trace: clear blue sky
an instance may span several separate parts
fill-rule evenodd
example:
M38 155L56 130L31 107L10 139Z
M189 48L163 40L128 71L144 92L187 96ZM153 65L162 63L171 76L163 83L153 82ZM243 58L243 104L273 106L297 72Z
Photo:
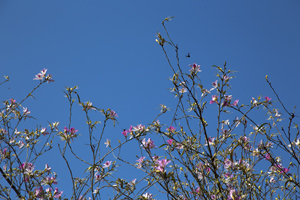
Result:
M31 99L23 103L37 119L27 122L33 130L36 124L47 125L47 120L51 122L60 121L60 129L68 124L68 105L63 93L64 86L72 87L78 85L82 101L91 101L95 106L106 109L111 108L119 115L117 128L108 128L105 138L122 138L121 131L131 125L150 123L159 112L159 104L165 104L171 108L177 103L167 89L172 87L171 82L166 79L173 76L159 45L155 42L157 30L163 33L162 20L169 16L177 16L166 24L173 41L178 44L182 67L188 69L190 64L194 62L201 65L203 81L208 87L215 79L212 65L222 65L226 60L228 68L238 71L231 83L233 89L232 94L243 103L248 104L251 98L261 95L275 97L265 81L266 74L289 110L300 101L299 86L300 66L300 23L300 2L295 0L285 1L278 0L266 1L242 1L238 0L226 1L127 1L123 0L111 1L60 1L56 0L48 1L16 1L0 0L0 75L10 76L10 82L0 87L1 101L12 98L19 100L27 94L39 82L32 80L39 71L46 67L52 75L55 82L44 86L35 93L36 100ZM80 112L80 107L75 105L73 125L83 137L87 129L84 123L84 113ZM60 181L69 184L59 173L59 166L65 167L63 160L59 157L51 156L49 163L56 167ZM69 194L61 183L58 187L67 192L63 194ZM191 58L184 57L189 51ZM76 141L79 149L83 144ZM171 119L165 123L170 123Z

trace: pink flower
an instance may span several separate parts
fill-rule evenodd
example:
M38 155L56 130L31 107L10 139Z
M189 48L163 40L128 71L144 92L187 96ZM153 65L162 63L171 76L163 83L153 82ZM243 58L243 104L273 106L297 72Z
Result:
M44 76L46 75L47 69L45 67L41 72L40 74Z
M214 143L215 137L209 137L208 140L208 142L210 146L214 145ZM208 146L207 142L205 145L206 146Z
M151 149L157 146L154 145L154 142L150 139L152 138L148 138L148 140L146 143L145 137L142 141L142 145L141 146L145 149Z
M194 65L188 65L191 67L190 72L193 73L201 72L200 67L200 65L198 65L195 63L192 64Z
M41 131L41 133L45 136L49 134L49 132L47 132L47 128L42 128Z
M122 132L122 134L126 137L127 137L127 133L130 132L124 129Z
M76 128L73 128L73 127L69 130L71 131L71 135L73 135L77 132L79 131L74 129Z
M273 98L269 98L268 96L265 96L265 100L268 102Z
M69 129L65 126L64 128L64 132L65 134L69 133L70 129Z
M179 89L179 92L182 94L188 91L186 90L188 89L181 87L183 88Z
M216 81L212 83L213 88L217 88L218 86L218 82L217 84L218 80L216 80Z
M111 118L113 118L118 117L117 113L115 111L111 110L110 109L110 114L109 114Z
M271 161L271 157L269 153L266 153L265 158L265 160Z
M142 131L146 130L144 125L140 124L138 125L134 127L133 126L133 131L139 131L144 132Z
M168 142L167 143L171 146L173 142L173 141L174 140L170 139L166 141Z
M0 154L5 155L7 150L7 148L5 148L1 153L1 149L0 151Z
M48 185L57 184L57 182L56 177L45 177L42 182L42 185Z
M98 181L102 180L102 176L98 174L95 174L95 179Z
M54 82L53 78L52 80L52 75L50 74L49 73L46 77L47 83Z
M227 75L224 75L223 78L226 82L227 81L230 79L232 79L232 77L228 77Z
M59 188L55 188L54 194L54 198L60 198L63 192L64 191L59 192L58 189Z
M28 109L27 107L23 107L23 114L26 115L30 114L31 113Z
M238 99L236 100L235 100L233 104L230 106L237 106L239 101L239 99Z
M279 173L287 173L291 170L287 168L283 168L283 170Z
M18 144L19 149L20 149L25 145L23 141L19 141Z
M212 101L211 99L210 104L217 103L218 103L218 96L216 95L212 95Z
M51 193L52 191L52 189L51 188L47 188L45 191L48 193Z
M50 127L56 129L54 130L58 131L58 125L61 123L57 122L53 122L55 123L52 123L52 127L50 125Z
M167 159L163 159L161 160L157 160L156 163L158 166L154 167L159 171L162 172L166 171L164 170L167 165L168 164L172 161L168 161Z
M254 107L255 106L257 106L258 105L258 101L254 98L252 97Z
M232 165L231 159L230 161L227 157L224 162L224 168L227 169L231 167Z
M43 192L44 192L42 187L38 187L40 188L36 188L35 191L35 196L38 198L42 198L43 196Z
M32 80L43 80L44 77L46 79L48 83L50 82L54 82L53 78L52 80L52 76L53 75L49 74L46 76L47 69L43 69L41 72L34 76L36 77Z
M176 128L175 128L172 126L170 126L170 127L166 129L168 131L172 133L174 133Z
M85 101L86 107L86 109L89 110L95 110L97 109L93 107L92 102L88 102L90 101L86 102Z
M43 80L43 76L44 77L40 72L39 74L35 75L35 78L32 80Z
M103 164L103 168L107 168L111 165L112 161L107 161Z
M129 130L128 130L131 134L133 126L130 126Z
M278 109L275 109L275 117L276 117L280 118L281 116L281 114L279 114Z
M141 157L137 160L138 162L138 167L136 168L140 169L142 166L143 160L144 162L145 157Z
M24 170L25 175L26 174L29 174L33 172L35 166L31 163L25 163L25 162L20 166L18 167L23 170Z
M45 164L45 170L49 172L51 169L52 168L47 165L49 164Z
M152 200L153 199L153 195L149 193L145 193L144 195L143 193L143 197L147 200Z
M229 106L232 98L232 95L225 95L224 97L225 99L222 105L225 106Z

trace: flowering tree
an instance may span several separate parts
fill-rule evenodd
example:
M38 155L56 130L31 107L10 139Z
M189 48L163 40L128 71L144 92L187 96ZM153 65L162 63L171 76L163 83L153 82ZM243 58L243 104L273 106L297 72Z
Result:
M299 151L300 145L299 130L295 120L298 116L286 109L266 76L266 80L273 91L278 103L289 117L285 126L282 115L269 96L252 98L249 103L241 103L237 98L230 95L230 82L233 72L227 68L226 63L221 67L213 65L217 72L217 80L213 80L209 83L202 83L200 75L206 72L196 62L187 67L181 67L179 60L178 49L170 37L164 24L172 18L166 18L162 24L166 32L167 40L159 33L156 41L161 47L173 72L171 92L175 95L177 102L172 119L164 124L159 122L170 109L165 105L161 105L161 111L153 121L146 126L141 124L124 129L119 135L118 145L112 147L110 139L104 138L104 134L109 121L117 122L117 113L110 109L101 109L95 106L90 101L82 102L79 95L76 91L77 87L67 87L65 93L70 109L69 124L61 128L58 122L49 123L49 129L42 127L31 130L27 129L18 130L19 125L32 117L29 110L21 105L29 97L43 84L47 82L53 82L52 77L45 68L33 79L41 82L19 103L14 99L4 101L4 106L1 110L0 148L1 160L1 197L5 199L17 198L24 199L150 199L158 198L169 199L226 199L230 200L249 199L297 199L300 195L299 168L300 164ZM69 198L63 192L64 188L55 187L60 172L54 172L46 162L44 169L36 169L35 164L41 156L53 149L53 142L56 137L60 138L58 149L68 168L72 184L72 194ZM75 101L81 106L86 118L86 122L88 126L88 143L90 157L80 157L72 142L80 136L78 130L72 126L72 111ZM125 181L116 170L125 166L133 168L141 178ZM137 152L135 162L123 158L123 153L127 144L132 148L136 148ZM269 115L265 121L257 121L249 116L256 111L261 107ZM177 63L176 67L172 65L165 46L174 47ZM70 155L74 156L84 166L79 173L77 168L70 164ZM206 109L214 107L216 118L210 119L205 113ZM103 116L101 122L90 117L92 112L100 112ZM284 159L278 156L279 152L284 155ZM232 117L232 113L239 117ZM106 151L102 150L105 144Z

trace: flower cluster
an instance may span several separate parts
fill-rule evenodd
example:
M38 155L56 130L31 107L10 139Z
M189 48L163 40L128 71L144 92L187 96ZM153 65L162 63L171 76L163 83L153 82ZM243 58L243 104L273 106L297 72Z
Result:
M32 79L34 80L38 80L43 81L45 79L46 82L47 80L47 83L52 82L54 82L53 78L52 80L52 75L50 74L46 75L47 69L43 69L41 72L34 76L36 77Z

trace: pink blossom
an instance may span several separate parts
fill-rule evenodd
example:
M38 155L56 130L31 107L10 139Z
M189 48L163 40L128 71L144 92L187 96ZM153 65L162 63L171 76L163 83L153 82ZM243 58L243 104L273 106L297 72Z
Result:
M230 106L237 106L239 101L239 99L238 99L236 100L235 100L233 104Z
M253 102L252 102L254 106L257 106L258 105L258 101L254 98L252 97Z
M65 126L63 130L64 130L65 135L69 133L70 129L69 129Z
M57 182L56 177L45 177L42 182L42 185L48 185L57 184Z
M1 149L0 152L3 156L4 155L6 154L7 148L5 148L1 153Z
M107 161L103 164L103 168L107 168L111 165L112 161Z
M60 198L63 192L64 191L59 192L58 189L59 188L55 188L54 194L54 198Z
M51 188L47 188L45 191L48 193L51 193L52 191L52 189Z
M40 72L39 74L35 75L35 78L32 80L43 80L43 76L44 77Z
M23 107L23 114L26 115L30 114L31 113L28 109L27 107Z
M192 64L194 65L188 65L191 67L190 72L193 73L201 72L200 67L200 65L198 65L195 63Z
M174 133L176 128L175 128L172 126L170 126L170 127L166 129L168 131L172 133Z
M179 89L179 92L182 94L188 91L186 90L188 89L181 87L183 88Z
M218 80L216 80L216 81L212 83L213 88L217 88L218 86L218 82L217 84Z
M142 141L142 145L141 146L145 149L151 149L157 146L154 145L154 142L150 139L152 138L148 138L148 139L147 143L145 137Z
M124 129L122 132L122 134L126 137L127 137L127 133L130 132Z
M239 200L242 198L238 196L238 192L234 189L230 189L229 193L229 197L228 200Z
M54 82L54 80L52 80L52 76L53 75L49 74L46 76L47 69L43 69L41 72L34 76L36 77L32 80L43 80L44 76L45 78L49 84L49 82Z
M167 165L168 164L172 161L168 161L167 159L163 159L161 160L157 160L156 163L158 166L154 167L159 171L162 172L166 171L164 170Z
M98 181L102 180L102 176L98 174L95 174L95 179Z
M217 103L218 103L218 96L216 95L212 95L212 101L211 99L210 104Z
M130 126L129 130L128 130L131 134L133 126Z
M170 139L166 141L168 142L167 143L171 146L173 142L173 141L174 140Z
M47 132L47 128L42 128L41 131L41 133L45 136L49 134L49 132Z
M214 143L215 137L209 137L208 140L208 142L210 146L214 145ZM205 145L206 146L208 146L207 142Z
M266 153L265 156L265 160L271 161L271 157L269 153Z
M180 143L176 143L176 149L183 149L185 147Z
M279 173L287 173L291 170L287 168L283 168L283 170Z
M46 75L47 69L45 67L43 70L42 69L40 75L41 73L44 77Z
M225 95L224 97L225 99L222 105L225 107L225 106L229 106L232 98L232 95Z
M224 75L223 78L226 82L227 81L230 79L232 79L232 77L228 77L227 75Z
M129 184L131 185L135 185L136 181L136 178L132 180Z
M47 83L54 82L53 78L52 80L52 75L50 74L49 73L46 77Z
M265 99L268 103L271 99L273 99L267 96L265 96Z
M38 187L40 188L36 188L35 191L35 196L38 198L42 198L43 196L43 194L44 192L42 187Z
M134 127L133 126L133 131L139 131L143 132L145 130L145 126L141 124L138 125Z
M290 169L282 167L282 165L280 164L275 164L274 166L278 169L280 169L280 173L287 173L291 170Z
M136 167L140 169L142 166L143 160L144 162L145 157L141 157L137 160L138 162L138 167Z
M18 143L18 146L20 150L24 145L25 145L23 141L20 140Z
M26 174L29 174L33 172L35 166L31 163L25 163L25 162L20 166L18 167L23 170L24 170L25 175Z
M11 103L12 104L13 104L17 101L16 100L12 98L10 99Z
M280 118L281 116L281 114L279 114L278 109L275 109L275 117Z
M110 109L110 114L109 114L111 118L113 118L118 117L117 113L115 111L111 110Z
M227 169L231 167L232 165L231 159L230 161L227 157L224 162L224 168Z
M73 128L70 129L71 135L73 135L77 132L79 131L74 129L76 128L71 127Z
M58 131L58 125L61 123L57 122L53 122L55 123L52 123L52 127L57 131ZM50 127L51 127L51 126L50 125Z
M88 102L90 101L86 102L85 101L86 107L86 109L89 110L95 110L97 109L93 107L92 102Z
M47 165L49 164L45 164L45 170L49 172L51 169L52 168Z
M149 193L145 193L144 195L143 193L143 197L147 200L152 200L153 199L153 195Z

